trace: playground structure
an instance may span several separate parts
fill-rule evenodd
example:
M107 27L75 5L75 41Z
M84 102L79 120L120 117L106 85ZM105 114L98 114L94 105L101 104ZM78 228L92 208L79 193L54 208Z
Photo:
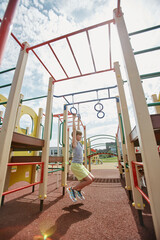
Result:
M133 195L133 205L138 211L141 224L143 224L142 213L144 206L142 196L150 203L155 231L157 239L160 239L160 216L159 207L160 191L158 191L158 184L160 181L159 171L160 167L159 154L156 146L160 144L160 131L159 120L160 116L159 107L159 99L154 94L153 98L154 104L149 104L149 106L156 106L157 114L150 116L143 91L141 79L150 78L160 76L159 72L140 76L136 64L133 51L129 39L120 5L120 1L118 1L118 8L114 10L114 19L60 37L35 46L30 47L27 42L22 44L15 38L21 49L12 84L9 97L7 102L6 109L0 134L0 181L1 183L0 192L1 199L7 193L3 191L10 185L6 184L9 174L9 168L13 166L24 165L41 165L41 180L35 183L31 182L30 186L39 184L39 194L41 210L42 210L44 200L47 196L47 181L49 157L49 148L51 123L52 105L54 85L56 82L63 81L93 74L111 71L115 71L119 96L110 97L110 90L112 87L108 88L108 96L104 99L93 99L87 101L102 101L112 98L116 99L117 109L117 113L119 121L119 130L121 138L122 151L126 185L126 189L131 197L131 190ZM20 92L29 51L32 51L48 72L50 74L47 99L43 139L38 135L33 137L17 133L16 131L20 117L21 97ZM59 64L67 77L56 80L43 63L34 50L35 49L47 44L55 56L51 43L61 39L65 39L68 44L79 71L79 75L69 77L65 71L61 64ZM130 89L136 122L136 127L131 131L130 122L119 63L115 62L112 66L111 48L110 29L113 22L117 28L121 45ZM97 71L91 46L89 35L90 30L104 25L108 25L109 43L110 54L109 59L110 67L103 70ZM94 68L94 72L82 74L69 40L71 36L81 33L85 32L88 40ZM63 122L63 142L62 177L63 195L67 184L67 170L69 133L68 128L68 106L74 106L74 104L80 104L88 102L86 101L74 102L70 103L67 99L67 104L64 105ZM149 197L146 196L139 187L140 182L137 165L143 167L145 176L148 193ZM37 151L35 152L42 150L42 156L16 156L13 162L12 152L17 151ZM120 173L122 175L122 169L120 148L117 134L117 139L118 161ZM86 142L84 139L85 159L85 165L87 165ZM140 146L141 151L139 155L135 153L135 146ZM149 49L135 54L139 54L154 50ZM84 94L84 92L79 93L73 93L69 95ZM64 97L65 100L67 95L53 97ZM160 26L155 27L157 28L148 29L148 31L156 29ZM86 127L84 127L84 135L86 135ZM99 91L102 89L97 89L89 91ZM38 124L40 128L40 117ZM139 156L140 161L136 160ZM19 163L17 157L20 157ZM1 102L5 102L4 98ZM143 31L139 31L138 34Z
M88 138L87 141L87 155L89 159L89 170L91 170L91 165L92 163L99 164L103 164L103 162L99 157L99 155L104 155L117 156L116 152L109 152L100 150L100 152L98 152L93 148L97 148L102 147L106 149L106 142L98 142L97 144L97 141L102 140L103 140L107 141L108 139L113 141L115 142L115 146L117 145L115 139L115 137L110 135L102 134L100 135L96 135ZM95 142L96 141L96 144Z

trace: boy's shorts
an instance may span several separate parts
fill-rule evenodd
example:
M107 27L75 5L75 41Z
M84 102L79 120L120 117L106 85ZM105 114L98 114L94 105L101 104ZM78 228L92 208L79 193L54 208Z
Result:
M90 173L85 167L83 164L79 163L71 163L71 170L77 179L80 181L89 175Z

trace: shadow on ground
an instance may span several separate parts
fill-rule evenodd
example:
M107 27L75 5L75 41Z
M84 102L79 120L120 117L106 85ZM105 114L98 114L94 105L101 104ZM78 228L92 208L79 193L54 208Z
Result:
M40 202L38 196L37 191L34 193L30 193L30 192L22 195L9 201L6 201L4 205L0 209L0 239L6 240L10 239L24 228L31 223L40 216L42 212L40 212ZM51 199L49 202L45 202L44 206L44 210L48 209L50 207L55 204L63 198L63 195L58 194L61 196L55 197L57 198L52 201ZM55 188L52 190L53 194L56 189L57 188Z
M90 217L92 213L91 212L80 208L84 204L80 203L79 204L71 205L68 207L61 209L67 212L63 214L57 219L55 223L51 228L42 230L43 235L52 236L53 239L55 240L59 240L62 236L66 234L71 225L80 221L82 221Z

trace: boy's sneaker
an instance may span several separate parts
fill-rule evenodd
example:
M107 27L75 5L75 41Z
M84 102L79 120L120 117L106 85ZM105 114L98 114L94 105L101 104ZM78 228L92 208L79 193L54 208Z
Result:
M69 187L68 189L67 187L67 191L72 201L75 202L77 201L75 194L75 191L71 188L73 187Z
M83 196L81 191L79 191L75 190L75 193L77 197L81 200L85 200L85 197Z

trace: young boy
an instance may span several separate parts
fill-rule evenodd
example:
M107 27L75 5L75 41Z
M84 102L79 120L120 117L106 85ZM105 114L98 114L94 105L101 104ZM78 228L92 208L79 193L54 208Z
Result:
M76 186L67 188L67 192L68 192L70 197L73 202L75 202L77 201L76 197L77 197L81 200L83 200L85 199L83 195L82 194L81 190L85 187L93 182L95 178L94 177L85 167L83 164L83 147L81 143L80 143L82 135L82 132L78 130L76 130L75 121L76 115L73 115L73 126L72 139L72 143L73 157L71 165L71 170L78 180L80 181Z

